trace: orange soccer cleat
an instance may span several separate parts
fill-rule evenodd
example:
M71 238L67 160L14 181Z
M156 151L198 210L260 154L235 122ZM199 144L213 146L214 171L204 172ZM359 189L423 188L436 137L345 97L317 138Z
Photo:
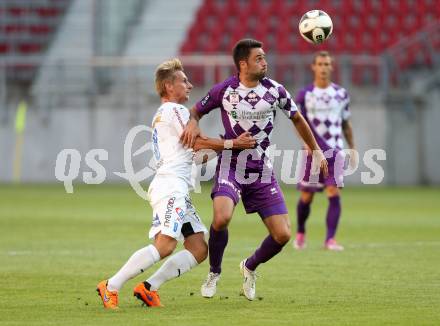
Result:
M146 288L144 283L142 282L137 285L134 289L134 293L133 295L150 307L162 307L163 305L161 304L159 294L155 291L151 291Z
M110 309L118 309L118 292L116 291L109 291L107 288L107 280L104 280L99 283L98 283L96 291L97 291L103 302L104 307Z

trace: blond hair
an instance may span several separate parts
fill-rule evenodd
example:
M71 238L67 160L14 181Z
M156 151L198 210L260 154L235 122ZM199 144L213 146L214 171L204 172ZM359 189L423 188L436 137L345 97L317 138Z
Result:
M175 77L175 72L179 71L183 71L183 67L181 62L178 58L174 58L161 63L157 68L155 74L155 82L156 90L160 97L166 96L166 89L165 84L168 82L173 82Z

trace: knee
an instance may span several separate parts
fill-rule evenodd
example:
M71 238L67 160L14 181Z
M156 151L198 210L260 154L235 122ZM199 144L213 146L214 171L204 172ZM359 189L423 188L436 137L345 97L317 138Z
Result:
M222 212L215 212L212 224L213 228L217 231L220 231L226 229L230 221L232 216L230 214L226 214Z
M330 198L335 197L340 195L340 193L339 188L338 188L334 186L330 186L326 188L326 193L328 198Z
M305 204L311 204L313 200L314 196L314 193L310 192L302 192L300 197L302 202Z
M285 230L278 232L272 235L272 236L277 243L281 245L284 245L290 241L291 237L291 230L289 229L285 229Z
M158 250L160 255L162 259L169 256L170 255L174 252L175 248L175 246L165 246L167 247L162 247L161 250Z
M163 241L156 241L155 245L158 251L161 258L162 259L172 254L174 251L176 247L177 243L177 241L165 241L161 240Z

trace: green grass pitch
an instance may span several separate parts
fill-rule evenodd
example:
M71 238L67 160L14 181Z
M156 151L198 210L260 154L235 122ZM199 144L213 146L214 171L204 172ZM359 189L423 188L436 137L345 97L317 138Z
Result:
M253 252L267 233L257 215L245 215L240 203L230 226L230 241L225 253L222 279L215 299L205 299L199 296L200 286L208 271L207 262L185 275L164 285L159 292L166 308L146 309L132 295L132 287L156 270L149 270L127 284L120 293L120 311L105 311L95 291L95 285L115 272L135 250L147 244L147 233L151 219L151 210L148 204L137 197L128 186L76 186L74 195L65 194L62 185L34 186L2 186L0 191L0 325L297 325L440 325L440 188L348 188L342 193L343 210L338 239L347 249L342 253L322 251L326 199L321 195L316 197L308 225L308 249L297 253L289 243L279 255L258 269L257 300L251 303L238 295L242 280L238 269L239 261ZM210 189L208 184L201 194L193 194L194 202L207 227L211 219ZM285 188L285 194L294 227L295 223L295 209L298 193L292 188Z

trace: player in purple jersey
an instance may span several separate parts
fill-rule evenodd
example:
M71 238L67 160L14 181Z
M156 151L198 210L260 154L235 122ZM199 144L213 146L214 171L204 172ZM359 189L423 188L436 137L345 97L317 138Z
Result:
M312 180L310 168L311 162L310 153L304 160L305 175L302 181L297 185L301 193L297 206L297 233L293 244L296 249L300 250L305 248L305 225L310 212L310 206L313 200L315 192L325 190L329 203L326 220L327 232L324 247L329 250L340 251L345 248L336 242L335 236L341 212L340 193L339 188L343 186L343 169L344 159L342 135L344 135L349 147L353 151L350 155L350 164L355 166L357 157L354 152L354 145L352 127L350 122L349 97L345 89L331 82L332 58L328 52L322 51L315 55L311 68L314 74L314 82L300 91L296 99L296 103L300 109L302 114L307 121L319 145L326 155L329 165L329 173L327 177L321 174ZM307 145L305 145L306 150L310 151Z
M267 63L261 42L250 39L245 39L238 42L233 49L233 58L239 73L214 86L204 98L195 105L191 112L191 119L181 137L183 143L191 147L195 138L199 135L198 120L213 109L220 108L223 125L225 129L224 139L230 140L247 131L258 141L255 149L247 152L238 150L224 151L219 155L214 185L212 191L214 217L210 229L209 249L210 261L210 271L206 280L201 289L202 296L211 297L215 295L217 282L220 278L222 257L228 241L228 226L240 197L247 213L257 212L270 233L264 240L259 248L249 257L240 263L240 268L244 278L243 291L247 299L251 300L255 299L255 289L256 269L258 265L267 261L280 252L291 236L290 223L283 195L273 173L271 164L266 152L270 144L270 138L276 113L281 111L291 120L301 136L311 149L316 151L319 156L318 161L323 171L327 174L327 163L310 129L284 86L266 77ZM225 149L229 148L225 142Z

